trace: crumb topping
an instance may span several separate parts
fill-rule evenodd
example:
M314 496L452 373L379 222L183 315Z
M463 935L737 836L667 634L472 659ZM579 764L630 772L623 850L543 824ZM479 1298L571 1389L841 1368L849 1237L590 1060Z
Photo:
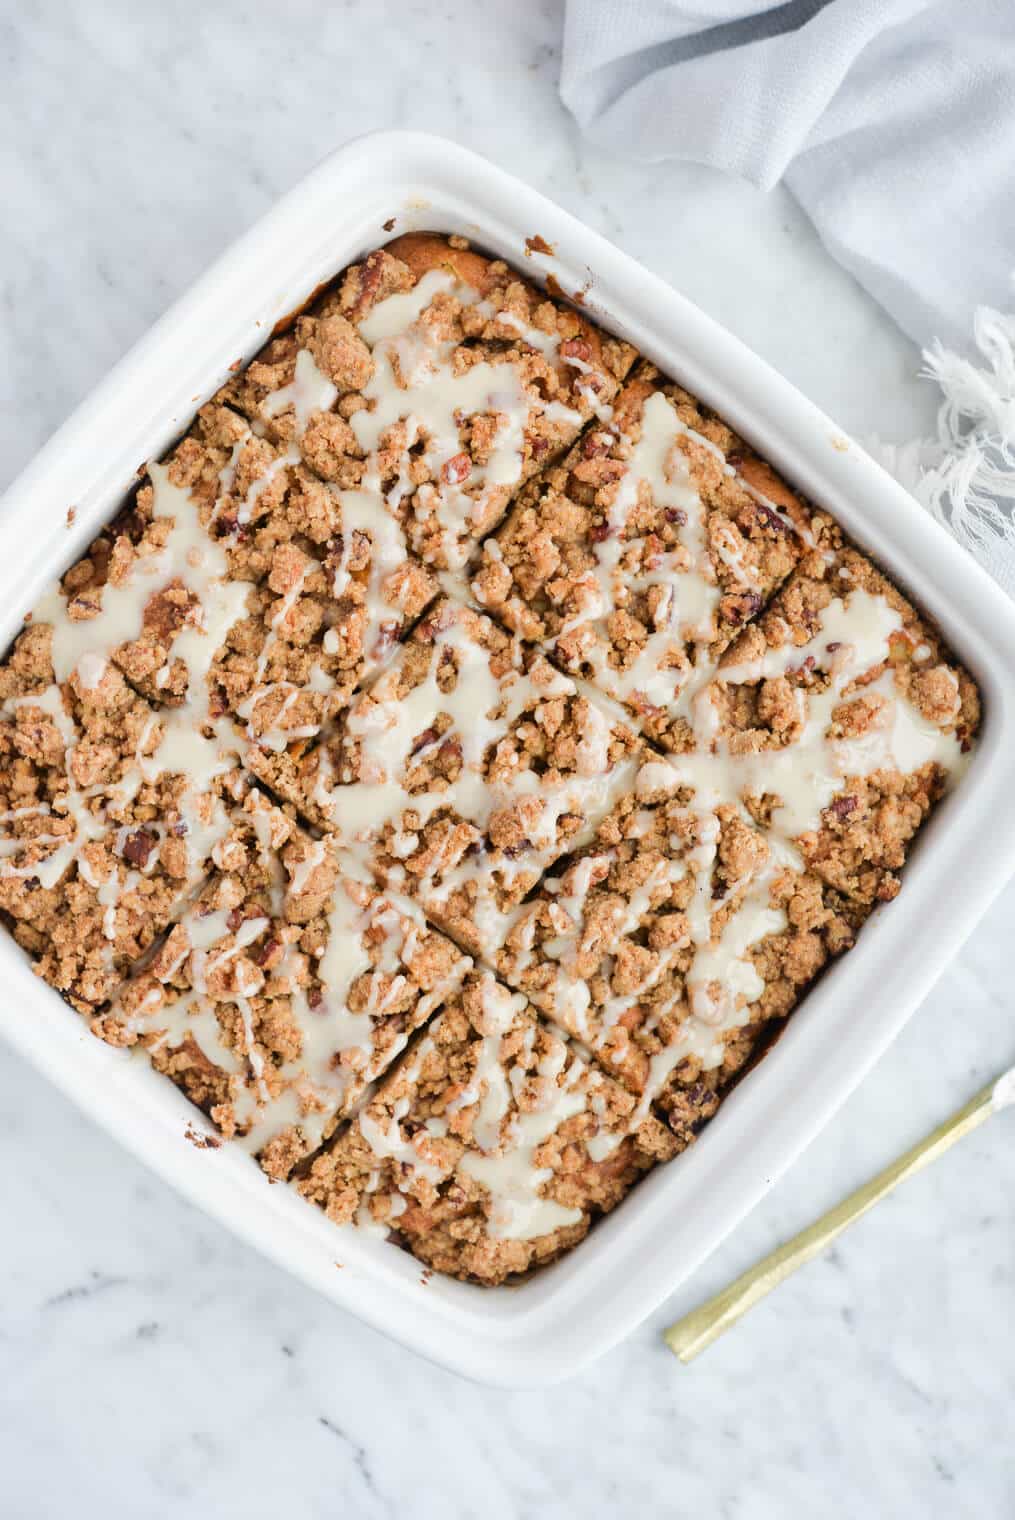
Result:
M569 445L591 415L605 415L634 354L627 346L604 338L570 308L546 298L504 266L430 235L413 234L397 240L349 271L337 292L270 346L261 360L226 386L221 396L264 424L272 437L296 442L307 462L326 478L378 498L401 524L412 547L425 562L445 571L461 568L477 540L498 523L518 485Z
M305 782L306 808L346 844L360 847L378 878L417 897L428 914L475 954L496 939L506 911L536 883L542 871L600 818L615 795L631 782L638 745L630 730L539 655L469 608L444 600L425 616L384 675L348 709L338 740L316 752Z
M751 480L760 480L760 464L726 426L706 417L689 396L646 365L623 390L610 420L588 430L566 460L526 492L502 529L485 544L471 590L480 604L528 638L537 640L564 670L585 677L629 707L646 734L669 749L682 749L689 739L694 697L721 653L792 568L811 532L809 515L800 499L775 485L777 500L763 499Z
M690 1067L707 1072L723 1065L730 1037L744 1028L781 1016L829 958L852 943L852 924L835 897L757 827L743 808L726 802L711 808L666 760L655 759L642 766L634 788L599 826L594 844L567 861L518 912L494 963L499 973L547 1015L588 1046L607 1070L640 1096L642 1112L661 1099L664 1107Z
M93 1024L93 1029L114 1046L144 1045L155 1067L175 1080L227 1138L241 1140L273 1178L283 1177L326 1137L423 1022L457 989L471 964L451 943L428 927L412 904L379 893L352 874L357 868L327 841L314 841L259 792L251 792L231 820L231 829L214 853L216 872L195 904L179 917L161 946Z
M338 1221L383 1233L432 1269L490 1285L512 1279L566 1251L652 1167L688 1146L829 962L852 946L868 915L895 896L913 837L967 764L981 718L976 684L896 587L715 414L572 306L457 238L412 233L370 253L322 292L225 384L163 460L149 463L118 515L36 606L0 667L0 917L43 977L126 1059L147 1059L208 1116L208 1148L230 1139Z
M674 1142L658 1119L633 1120L633 1099L531 1014L525 1002L484 973L469 976L458 999L449 1004L333 1147L319 1157L298 1187L340 1223L353 1218L396 1230L399 1240L430 1266L492 1284L548 1260L582 1239L593 1217L613 1208L639 1173L675 1150Z

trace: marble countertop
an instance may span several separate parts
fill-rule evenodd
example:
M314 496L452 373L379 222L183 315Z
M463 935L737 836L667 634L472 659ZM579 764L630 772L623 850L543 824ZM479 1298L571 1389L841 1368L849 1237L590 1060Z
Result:
M5 1180L0 1282L0 1511L12 1520L59 1515L178 1516L536 1516L673 1514L780 1520L786 1515L1009 1517L1015 1508L1010 1410L1015 1399L1015 1113L998 1118L884 1205L687 1370L662 1349L658 1331L929 1128L1015 1056L1009 950L1015 889L1008 889L888 1055L822 1136L719 1252L638 1333L580 1377L548 1393L480 1390L431 1367L324 1303L176 1197L8 1051L0 1065L0 1118ZM679 287L770 359L856 436L901 441L932 426L934 401L914 350L823 252L794 204L691 167L636 168L583 146L556 97L560 21L556 4L361 0L327 6L293 0L280 13L232 0L161 7L45 0L6 16L1 69L10 122L0 145L8 212L0 264L3 352L0 471L5 484L110 366L220 250L332 146L371 127L418 126L462 140L537 185Z

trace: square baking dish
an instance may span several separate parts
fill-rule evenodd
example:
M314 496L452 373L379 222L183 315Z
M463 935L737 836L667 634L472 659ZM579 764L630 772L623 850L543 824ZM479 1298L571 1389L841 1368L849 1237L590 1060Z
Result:
M763 1062L730 1096L691 1150L651 1175L571 1254L518 1287L485 1289L423 1273L419 1262L364 1231L334 1225L287 1187L274 1187L241 1150L197 1148L185 1133L204 1130L202 1117L173 1086L137 1060L102 1043L32 971L11 937L0 933L0 961L9 991L0 1008L0 1027L12 1044L120 1141L194 1202L337 1304L430 1358L474 1379L507 1386L546 1384L569 1376L645 1318L728 1233L823 1126L904 1024L1015 867L1015 811L1008 804L1009 756L1015 747L1015 610L993 582L903 490L786 381L683 297L541 195L455 143L423 134L394 132L363 137L330 155L232 248L160 321L50 441L3 498L5 553L0 572L3 648L47 582L74 560L113 513L143 461L161 455L238 361L251 358L277 322L347 264L396 234L417 228L465 235L558 291L580 292L586 311L715 408L803 492L832 513L932 617L979 682L985 706L982 737L961 785L936 811L912 855L899 902L871 917L852 952L822 977Z

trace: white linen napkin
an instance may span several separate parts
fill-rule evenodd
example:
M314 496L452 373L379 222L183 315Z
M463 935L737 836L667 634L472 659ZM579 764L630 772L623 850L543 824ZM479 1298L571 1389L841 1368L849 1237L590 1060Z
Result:
M1001 314L1011 302L1010 272L1015 264L1015 0L587 0L568 0L560 87L562 98L591 139L644 161L680 158L706 163L769 188L782 179L808 213L828 249L925 350L929 370L945 391L937 440L908 454L925 466L912 487L931 509L1015 594L1015 318Z

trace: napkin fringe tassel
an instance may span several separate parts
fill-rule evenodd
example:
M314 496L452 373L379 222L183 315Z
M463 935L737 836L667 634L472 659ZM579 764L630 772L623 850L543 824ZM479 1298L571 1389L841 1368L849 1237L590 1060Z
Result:
M981 306L974 316L974 344L983 363L973 362L944 347L938 340L924 352L925 375L938 383L944 395L939 413L937 441L923 453L923 471L913 485L914 493L935 517L980 560L997 563L998 551L1015 550L1015 315Z

